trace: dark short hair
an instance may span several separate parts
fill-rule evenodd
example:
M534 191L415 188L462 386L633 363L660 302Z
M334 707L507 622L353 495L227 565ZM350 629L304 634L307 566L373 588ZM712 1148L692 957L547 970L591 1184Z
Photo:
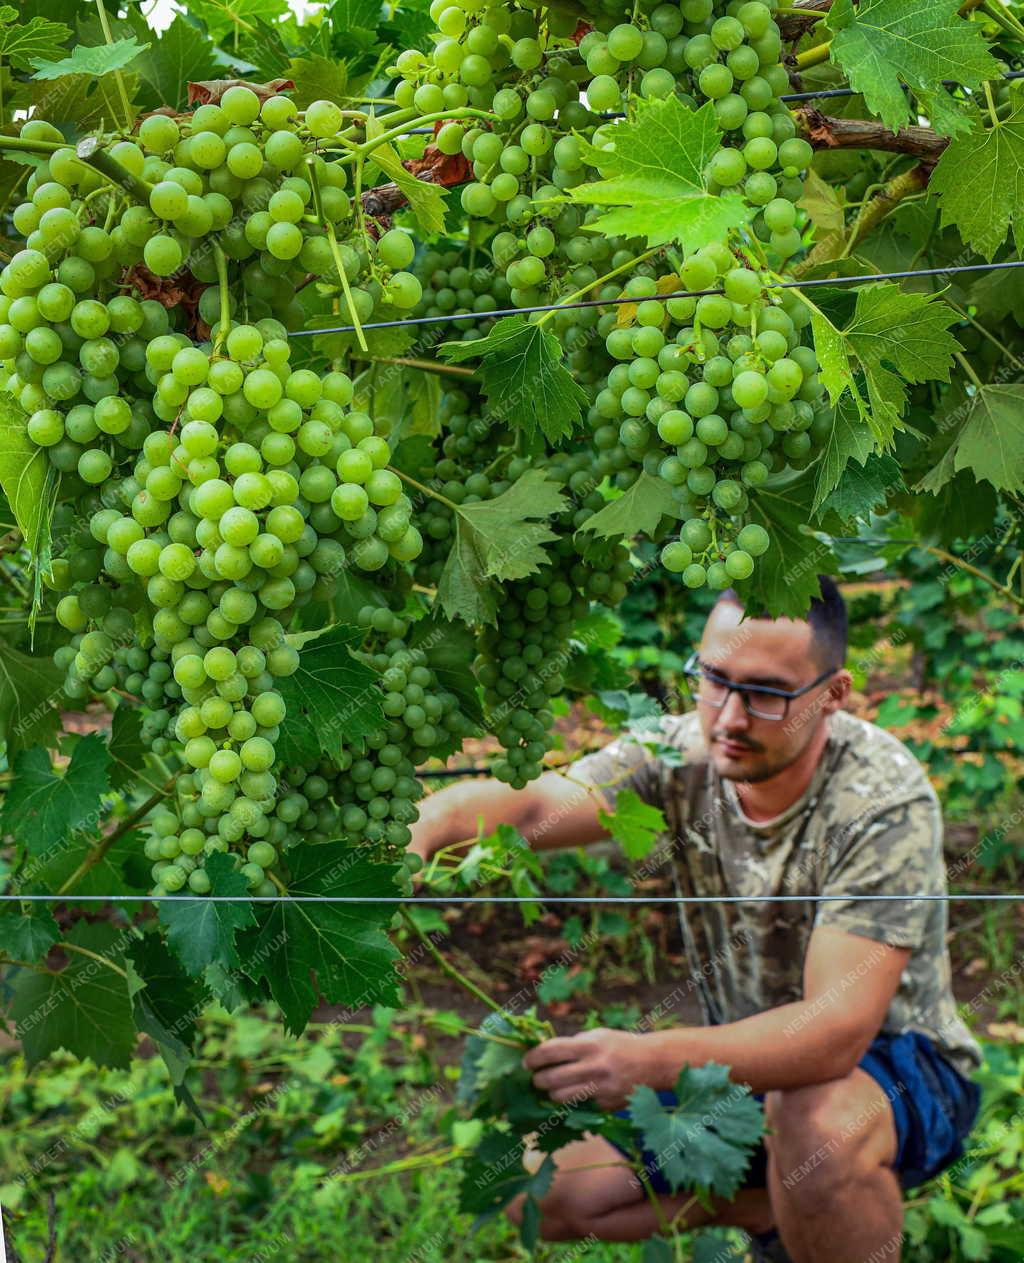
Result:
M806 618L812 630L812 639L822 668L841 668L845 661L848 644L848 617L846 604L835 581L829 575L818 575L820 595L812 599ZM727 602L742 607L743 601L737 592L730 588L721 593L716 603Z

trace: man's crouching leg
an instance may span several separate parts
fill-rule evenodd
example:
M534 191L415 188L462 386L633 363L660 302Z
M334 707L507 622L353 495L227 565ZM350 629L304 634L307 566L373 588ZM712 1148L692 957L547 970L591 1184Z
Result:
M867 1263L896 1263L901 1253L903 1213L901 1186L892 1165L896 1156L897 1139L891 1104L880 1086L864 1071L856 1068L849 1076L822 1084L766 1094L768 1183L776 1225L793 1263Z
M602 1138L590 1136L555 1151L556 1172L549 1192L540 1200L540 1237L553 1241L578 1240L592 1237L599 1240L625 1242L645 1240L661 1231L661 1223L637 1176L622 1154ZM693 1206L674 1226L694 1228L712 1224L741 1227L755 1233L767 1230L772 1225L766 1189L742 1190L733 1202L716 1203L712 1214ZM672 1222L693 1196L683 1193L659 1198L663 1219ZM507 1215L517 1224L521 1221L523 1198L518 1198L507 1208ZM527 1165L535 1171L543 1155L528 1150Z

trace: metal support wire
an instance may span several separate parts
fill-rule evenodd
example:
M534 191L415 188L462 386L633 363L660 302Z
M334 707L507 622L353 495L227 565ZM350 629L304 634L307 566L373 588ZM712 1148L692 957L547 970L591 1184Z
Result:
M572 303L557 303L527 307L499 309L488 312L458 312L437 316L409 317L398 320L365 323L360 326L365 330L438 324L463 320L477 321L482 319L556 311L611 306L649 301L635 296L621 296L616 298L584 300ZM1000 262L984 263L868 274L845 277L835 277L779 282L769 285L770 289L807 288L927 276L950 276L954 274L1024 267L1024 259ZM724 288L716 287L699 290L685 290L651 296L650 301L664 302L674 298L699 297L724 294ZM293 330L286 335L291 338L324 334L354 332L355 325Z
M832 99L859 95L858 91L848 86L838 88L782 94L778 99L783 102L801 102L822 99ZM403 135L434 135L434 127L412 128ZM597 119L610 121L625 117L621 111L596 115ZM1024 71L1010 71L1000 77L1008 81L1024 78ZM960 86L956 80L941 80L942 87L953 88Z
M1024 901L1024 894L989 893L945 894L926 893L916 894L873 895L868 894L731 896L706 897L696 896L544 896L468 896L464 897L401 895L377 897L314 895L232 896L172 894L156 895L77 895L65 894L0 894L0 902L83 903L143 903L173 901L280 904L284 902L305 903L374 905L381 904L427 904L450 905L475 904L527 904L531 903L573 905L579 904L664 905L719 903L726 904L786 903L867 901L890 902L988 901L993 902Z

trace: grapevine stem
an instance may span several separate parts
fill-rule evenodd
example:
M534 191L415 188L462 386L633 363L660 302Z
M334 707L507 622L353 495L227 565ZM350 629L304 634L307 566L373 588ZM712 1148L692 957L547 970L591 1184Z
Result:
M813 22L821 20L826 16L826 12L812 10L800 7L780 7L775 10L775 15L784 17L789 16L795 16Z
M822 64L829 59L833 41L829 40L796 56L796 69L800 71Z
M12 136L0 136L0 150L13 150L45 155L51 154L67 146L60 143Z
M352 295L346 271L332 223L324 213L318 176L313 155L309 155L306 160L316 212L325 229L329 244L344 294L350 317L361 349L367 351L368 347L356 307Z
M384 357L368 356L368 362L404 366L442 375L449 375L463 377L476 377L476 371L459 366L442 364L434 361L407 357ZM352 357L357 360L362 357Z
M121 72L118 68L114 73L124 113L126 130L130 132L134 120L128 98L123 77ZM107 44L111 46L114 42L103 0L96 0L96 5L102 30Z
M998 128L1000 124L996 111L995 103L993 98L990 84L986 81L983 85L988 111L990 116L993 128Z
M1011 589L971 564L940 548L925 545L924 550L940 559L961 569L977 578L991 587L1002 596L1018 607L1024 609L1024 597L1019 596Z
M78 158L89 165L110 182L121 186L140 204L148 206L153 185L133 174L103 149L101 141L95 137L86 137L77 144L75 152Z
M219 326L213 349L215 354L219 351L225 340L230 328L230 295L228 286L227 263L226 258L220 246L215 243L212 246L218 281L220 302L220 317Z
M988 0L983 0L978 6L985 14L1006 32L1018 38L1024 38L1024 28L1014 14L1008 10L1003 10L1001 6Z
M972 382L980 391L984 385L966 357L960 352L955 352L954 356L961 368Z
M64 941L59 944L62 949L90 958L104 965L117 973L127 981L127 975L126 971L103 955L77 944Z
M402 918L415 934L424 944L440 968L453 980L495 1012L504 1015L502 1007L448 961L445 958L428 935L421 929L407 908L403 907L399 910Z
M564 299L559 301L559 305L544 313L537 322L538 327L556 315L561 307L572 303L577 299L601 285L659 253L663 250L664 246L658 246L650 249L598 278L593 282L569 295Z
M59 972L37 962L30 962L22 960L18 958L4 956L0 958L0 964L20 967L55 977Z
M489 121L496 120L498 116L493 113L468 107L461 107L456 109L431 113L394 127L378 136L364 142L357 147L362 157L368 156L374 149L402 136L408 132L412 126L420 126L443 120L455 121L465 118L478 118Z
M132 829L161 801L170 793L177 775L174 775L133 812L128 815L111 833L107 835L90 850L76 869L62 884L56 893L61 896L71 891L88 872L98 864L117 841Z
M389 470L427 496L435 499L449 507L452 511L457 512L459 508L453 501L416 480L410 475L392 466L387 466Z

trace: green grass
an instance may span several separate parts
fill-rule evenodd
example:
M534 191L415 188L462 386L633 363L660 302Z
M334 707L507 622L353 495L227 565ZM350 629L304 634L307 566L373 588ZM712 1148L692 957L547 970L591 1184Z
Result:
M160 1059L138 1061L127 1071L102 1070L59 1056L29 1071L20 1055L7 1054L0 1083L0 1196L8 1238L23 1263L39 1263L46 1255L49 1195L55 1199L56 1263L275 1263L511 1263L528 1258L505 1220L490 1221L474 1233L469 1217L457 1213L458 1171L454 1165L432 1165L401 1174L372 1174L394 1163L432 1163L452 1146L452 1127L462 1116L452 1105L454 1044L424 1040L422 1013L379 1010L368 1029L313 1028L299 1041L284 1037L276 1018L242 1014L207 1021L190 1085L205 1116L205 1126L175 1103ZM1024 1121L1015 1110L1024 1085L1024 1049L989 1048L985 1112L966 1161L910 1198L906 1259L918 1263L1017 1263L1024 1254ZM535 1257L543 1263L642 1263L642 1247L588 1243L542 1246Z

